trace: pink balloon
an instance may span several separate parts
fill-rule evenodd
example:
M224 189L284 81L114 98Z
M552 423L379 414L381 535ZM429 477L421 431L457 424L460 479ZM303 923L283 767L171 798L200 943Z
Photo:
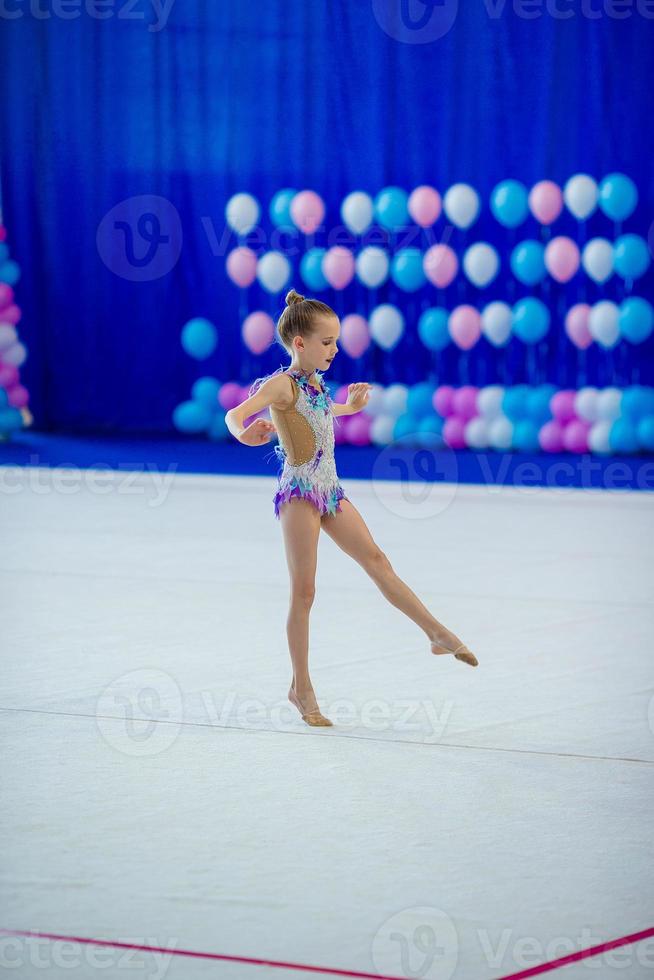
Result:
M443 438L446 444L453 449L461 449L466 447L465 434L464 436L465 421L455 416L451 416L444 421L443 430Z
M10 405L17 408L22 408L28 405L29 398L29 394L26 388L23 385L17 384L7 389L8 400Z
M457 389L454 393L452 400L453 411L456 416L467 421L477 415L477 401L478 389L474 386L466 385Z
M295 195L291 203L290 212L292 219L297 227L306 234L313 234L323 221L325 216L325 207L321 197L316 192L309 190L304 190Z
M432 403L435 410L443 419L454 414L453 403L453 397L456 390L451 386L447 385L437 387L432 398Z
M335 393L332 399L336 402L344 404L347 400L348 394L348 384L344 384L339 386Z
M19 376L19 369L15 365L0 363L0 387L8 389L18 383Z
M415 222L421 227L425 228L433 225L440 215L441 211L441 198L439 194L432 186L422 185L412 192L408 201L408 209L409 213Z
M464 304L455 308L450 315L448 323L448 328L450 335L457 346L463 350L469 350L477 343L481 335L481 317L478 310L470 305Z
M8 306L0 312L0 316L3 323L17 324L21 318L22 312L20 308L17 305L13 304Z
M351 281L355 272L355 261L353 253L348 249L342 246L335 246L327 250L322 261L322 272L329 283L335 290L343 290Z
M257 264L257 256L249 247L241 246L234 249L229 253L226 263L227 272L231 280L237 285L242 288L249 287L256 278Z
M576 392L568 389L556 392L552 397L550 401L550 410L555 419L564 424L576 417L574 408Z
M267 313L261 311L257 311L250 314L244 321L242 327L242 337L244 342L250 351L255 354L260 354L268 348L274 339L274 334L275 326L273 320Z
M0 224L0 242L5 241L7 234L6 229L4 225Z
M341 321L341 335L340 339L343 348L350 357L357 358L361 356L368 348L370 344L370 334L368 324L365 318L356 314L350 314Z
M241 386L235 382L226 382L220 389L218 395L218 402L226 411L235 407L243 401Z
M539 431L538 436L539 444L544 451L554 453L563 451L563 428L559 421L553 420L544 424Z
M567 236L557 236L550 241L546 247L544 257L545 264L551 276L558 282L568 282L578 270L580 262L580 254L576 243Z
M3 282L0 282L0 309L10 305L13 301L14 294L11 286Z
M529 194L528 201L530 209L535 218L543 225L550 225L561 213L563 206L563 195L557 184L548 180L543 180L534 185Z
M438 288L445 288L450 284L457 274L459 265L457 256L449 246L442 244L438 244L429 248L423 258L423 270L428 280Z
M578 453L588 452L588 436L591 426L589 422L575 418L566 425L563 431L563 445L569 452Z
M345 437L347 442L353 445L362 446L370 444L370 430L373 420L371 416L364 412L360 412L348 417L345 429Z
M590 305L583 303L579 303L571 307L565 318L565 328L567 336L578 349L586 349L592 342L593 338L590 332L588 324L591 309Z

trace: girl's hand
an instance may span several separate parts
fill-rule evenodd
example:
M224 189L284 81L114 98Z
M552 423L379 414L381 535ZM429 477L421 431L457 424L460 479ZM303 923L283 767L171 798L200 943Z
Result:
M353 383L348 386L348 392L346 404L350 407L353 413L357 412L364 408L368 401L370 391L372 386L367 383Z
M274 424L269 420L260 417L246 427L240 437L240 442L246 445L256 446L270 442L271 433L276 432Z

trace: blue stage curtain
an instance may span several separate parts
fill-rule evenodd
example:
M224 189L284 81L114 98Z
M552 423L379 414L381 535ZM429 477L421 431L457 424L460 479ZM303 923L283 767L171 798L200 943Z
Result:
M279 187L314 188L328 201L328 224L339 223L339 201L351 190L432 183L440 190L461 179L477 186L486 204L480 222L467 234L452 237L457 251L476 240L489 240L502 252L503 272L483 294L462 283L441 297L448 306L527 294L507 282L507 246L526 235L501 229L488 213L488 194L496 182L510 175L530 185L545 177L561 183L578 170L600 177L616 169L632 175L642 193L638 209L624 226L647 237L654 212L651 100L654 23L633 7L615 6L628 15L618 20L608 2L528 4L463 1L443 37L430 43L401 43L382 30L371 0L175 0L163 25L149 3L104 5L105 20L73 6L7 0L0 35L2 202L12 253L23 269L16 297L25 314L19 330L31 353L23 371L37 421L45 428L78 431L156 432L170 430L172 409L188 396L193 379L205 374L245 382L287 360L278 345L258 359L246 354L239 333L245 302L225 274L225 254L238 242L225 239L224 204L231 194L247 189L262 201L266 244L269 236L268 202ZM414 382L433 373L449 383L548 380L559 384L653 382L652 343L611 352L590 350L583 365L562 332L561 311L578 299L621 298L620 281L600 290L579 275L553 307L553 336L533 367L519 344L503 359L484 341L467 356L448 349L436 365L416 341L407 340L390 358L374 356L354 366L342 352L329 378ZM95 237L104 215L130 195L161 194L180 215L183 240L179 259L170 272L151 282L131 282L109 270L100 257ZM337 300L330 291L321 296L340 312L369 311L371 299L401 304L413 335L417 314L435 295L426 290L407 299L391 285L372 297L354 284ZM207 316L219 327L219 347L207 362L194 362L180 348L180 327L191 316ZM255 286L249 292L246 309L280 314L284 297L270 297ZM590 220L584 234L613 236L613 226L602 216ZM569 216L556 224L554 233L577 233ZM651 272L632 292L651 294ZM297 274L292 284L308 293Z

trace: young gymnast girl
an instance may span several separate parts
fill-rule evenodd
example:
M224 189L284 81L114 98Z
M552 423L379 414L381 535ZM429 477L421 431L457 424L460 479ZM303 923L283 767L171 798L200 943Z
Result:
M309 614L314 599L318 539L321 528L368 573L386 599L413 620L429 638L432 654L450 654L473 667L479 664L475 656L456 635L445 628L396 574L386 554L374 540L358 510L347 497L337 475L334 457L334 418L359 412L368 402L370 384L362 382L349 384L346 403L334 403L322 378L337 354L340 326L338 315L326 304L291 290L286 297L286 306L276 325L279 338L292 363L252 383L246 400L226 413L226 424L235 438L245 445L258 446L269 442L276 431L280 443L273 450L283 463L273 501L276 518L280 519L290 580L290 602L287 623L287 637L294 675L288 697L309 726L333 725L319 710L309 673ZM272 421L258 417L245 428L245 421L268 407Z

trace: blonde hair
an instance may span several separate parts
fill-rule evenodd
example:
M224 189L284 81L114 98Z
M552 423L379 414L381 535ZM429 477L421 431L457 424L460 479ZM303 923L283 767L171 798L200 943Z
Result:
M295 336L308 337L314 332L314 321L317 316L338 316L331 307L317 299L307 298L292 288L286 295L286 306L277 322L277 332L280 340L286 350L291 352L292 341Z

